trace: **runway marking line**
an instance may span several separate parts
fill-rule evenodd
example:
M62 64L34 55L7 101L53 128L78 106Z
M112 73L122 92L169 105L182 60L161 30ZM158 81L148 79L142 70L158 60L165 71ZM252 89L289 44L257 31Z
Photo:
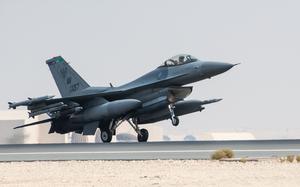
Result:
M108 151L80 152L34 152L14 153L0 153L0 157L2 155L43 155L66 154L135 154L154 153L209 153L217 151L215 150L171 150L169 151ZM268 149L266 150L260 149L258 150L232 150L235 152L300 152L300 149Z

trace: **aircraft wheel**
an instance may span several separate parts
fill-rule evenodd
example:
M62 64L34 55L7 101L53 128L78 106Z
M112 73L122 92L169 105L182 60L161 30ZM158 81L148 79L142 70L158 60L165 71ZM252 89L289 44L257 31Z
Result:
M101 139L103 143L110 143L112 139L112 132L110 130L106 129L104 130L102 130L101 133Z
M171 119L173 127L174 126L178 126L180 122L178 117L176 116L172 118Z
M147 142L149 135L148 130L144 129L141 129L140 131L142 135L138 134L138 142Z

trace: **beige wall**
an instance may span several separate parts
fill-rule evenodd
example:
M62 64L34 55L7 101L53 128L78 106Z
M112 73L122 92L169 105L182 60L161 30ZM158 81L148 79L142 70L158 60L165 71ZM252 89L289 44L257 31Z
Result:
M46 143L44 144L51 143L65 143L66 141L66 134L63 135L55 133L49 134L48 133L50 129L50 123L46 123L38 126L38 143L42 143L40 144ZM38 117L39 120L43 120L48 118L48 116L44 115L42 115Z
M48 134L49 129L51 124L43 124L35 126L14 130L13 127L20 125L26 124L45 119L48 117L46 115L28 119L28 114L26 110L9 110L7 111L0 111L0 144L15 143L24 143L28 144L45 143L65 143L66 139L66 135L54 134ZM22 140L19 139L24 139Z
M17 119L15 120L0 120L0 144L23 144L25 140L26 136L23 129L20 129L14 130L13 127L24 123L24 120Z

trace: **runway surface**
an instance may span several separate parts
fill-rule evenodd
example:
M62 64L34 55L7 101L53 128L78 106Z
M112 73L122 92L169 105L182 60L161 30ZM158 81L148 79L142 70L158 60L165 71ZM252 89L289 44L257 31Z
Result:
M167 159L208 159L212 153L216 150L224 148L228 148L233 150L236 157L253 157L257 158L264 157L285 156L290 155L300 155L300 140L253 140L249 141L207 141L185 142L164 142L142 143L122 143L100 144L46 144L24 145L0 145L0 162L13 161L47 161L70 160L144 160Z

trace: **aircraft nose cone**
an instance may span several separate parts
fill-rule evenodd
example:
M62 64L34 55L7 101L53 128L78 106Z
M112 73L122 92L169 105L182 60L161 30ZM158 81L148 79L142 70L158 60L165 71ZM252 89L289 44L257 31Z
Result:
M225 63L221 62L205 62L202 66L202 72L209 77L210 77L223 73L227 71L236 65L236 64Z

